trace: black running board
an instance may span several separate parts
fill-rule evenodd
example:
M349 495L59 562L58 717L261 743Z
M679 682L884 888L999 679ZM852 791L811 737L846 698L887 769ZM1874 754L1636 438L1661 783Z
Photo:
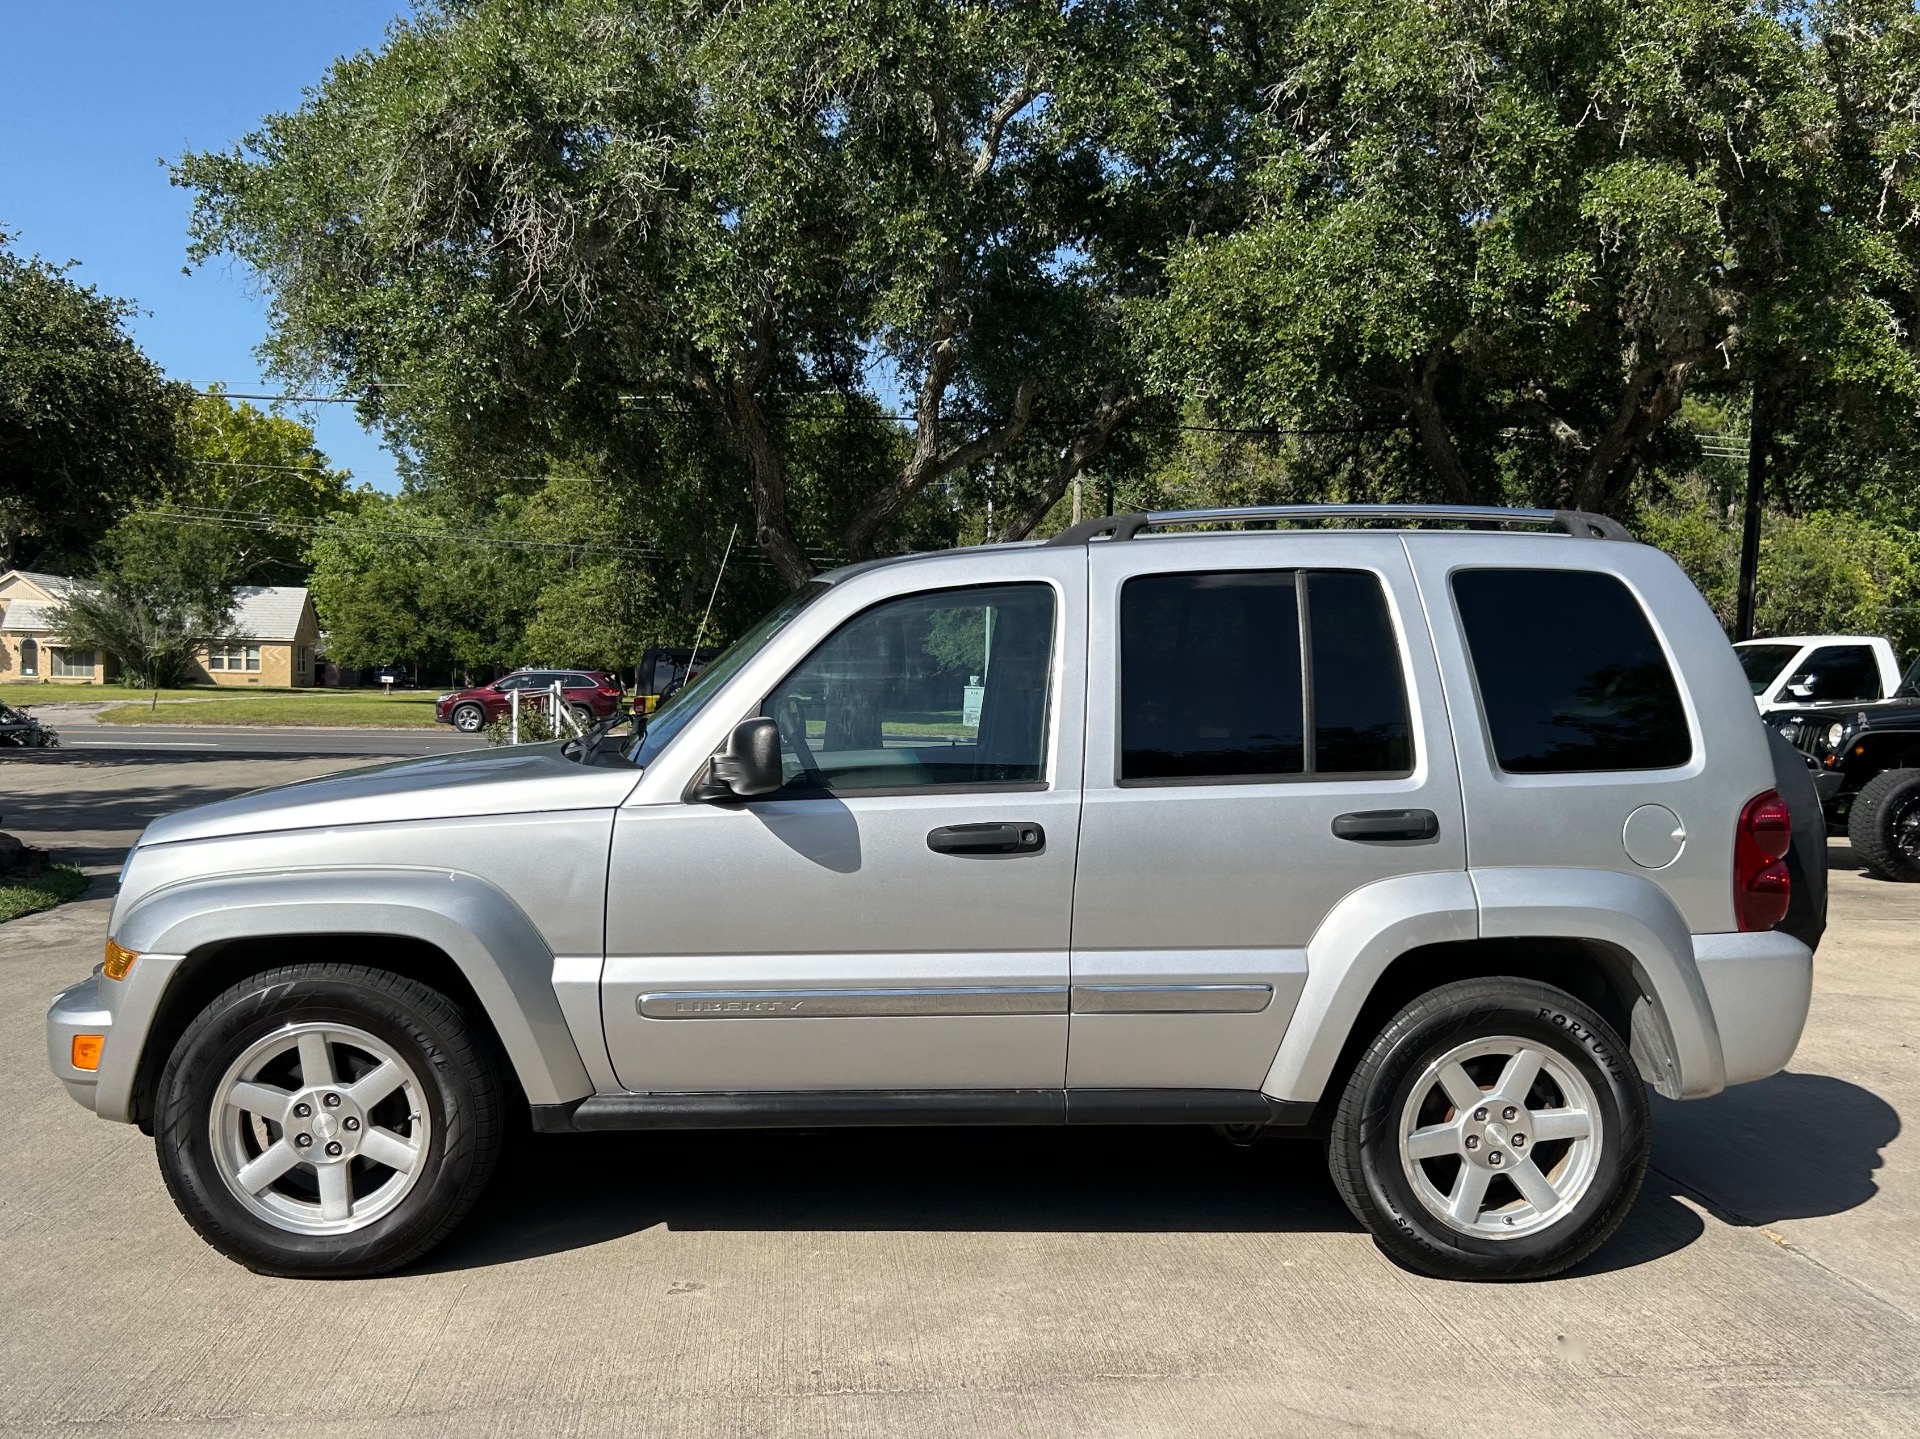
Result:
M1302 1129L1312 1120L1313 1104L1274 1100L1258 1091L1201 1089L1019 1089L1015 1090L884 1090L719 1092L595 1095L578 1102L532 1106L533 1128L542 1133L672 1129L1109 1124L1243 1124Z

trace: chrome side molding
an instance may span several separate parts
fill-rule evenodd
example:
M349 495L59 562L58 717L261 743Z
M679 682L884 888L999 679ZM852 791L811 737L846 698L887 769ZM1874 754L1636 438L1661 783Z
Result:
M785 990L668 991L643 993L636 998L639 1015L652 1019L833 1018L868 1017L1049 1015L1074 1014L1250 1014L1265 1011L1272 999L1271 984L1108 984L1063 986L1006 986Z
M1062 986L997 986L858 989L674 991L643 993L637 999L638 1014L653 1019L816 1018L937 1016L1058 1015L1067 1013L1068 987Z
M1071 1011L1078 1014L1260 1013L1272 1002L1272 985L1262 983L1181 985L1169 984L1127 984L1073 985L1071 991Z

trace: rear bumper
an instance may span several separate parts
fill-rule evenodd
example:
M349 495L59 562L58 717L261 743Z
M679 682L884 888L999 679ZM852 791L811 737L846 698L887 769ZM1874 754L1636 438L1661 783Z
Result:
M1778 1072L1790 1061L1804 1028L1810 1002L1812 975L1812 951L1797 939L1780 931L1694 935L1695 958L1719 1034L1727 1086L1752 1081Z

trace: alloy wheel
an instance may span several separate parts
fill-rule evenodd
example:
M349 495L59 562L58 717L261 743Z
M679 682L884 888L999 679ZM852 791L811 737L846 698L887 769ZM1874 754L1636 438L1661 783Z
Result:
M308 1235L340 1234L364 1228L399 1204L419 1179L432 1137L430 1115L418 1075L386 1042L363 1030L339 1024L300 1023L286 1026L254 1043L233 1062L217 1087L209 1120L213 1160L228 1188L249 1211L281 1230Z
M1403 1106L1399 1126L1399 1153L1406 1177L1419 1203L1444 1226L1483 1239L1512 1239L1537 1232L1561 1220L1576 1207L1594 1182L1603 1143L1600 1109L1591 1085L1570 1062L1539 1041L1493 1035L1454 1046L1433 1060L1416 1079Z

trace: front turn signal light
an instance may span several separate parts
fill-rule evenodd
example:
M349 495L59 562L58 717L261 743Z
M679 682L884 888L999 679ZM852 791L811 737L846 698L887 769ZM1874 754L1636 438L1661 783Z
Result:
M123 981L139 956L136 952L125 949L110 939L106 942L103 972L108 979L116 981Z
M75 1034L71 1042L71 1064L77 1070L92 1072L98 1070L104 1043L104 1036L92 1034Z

